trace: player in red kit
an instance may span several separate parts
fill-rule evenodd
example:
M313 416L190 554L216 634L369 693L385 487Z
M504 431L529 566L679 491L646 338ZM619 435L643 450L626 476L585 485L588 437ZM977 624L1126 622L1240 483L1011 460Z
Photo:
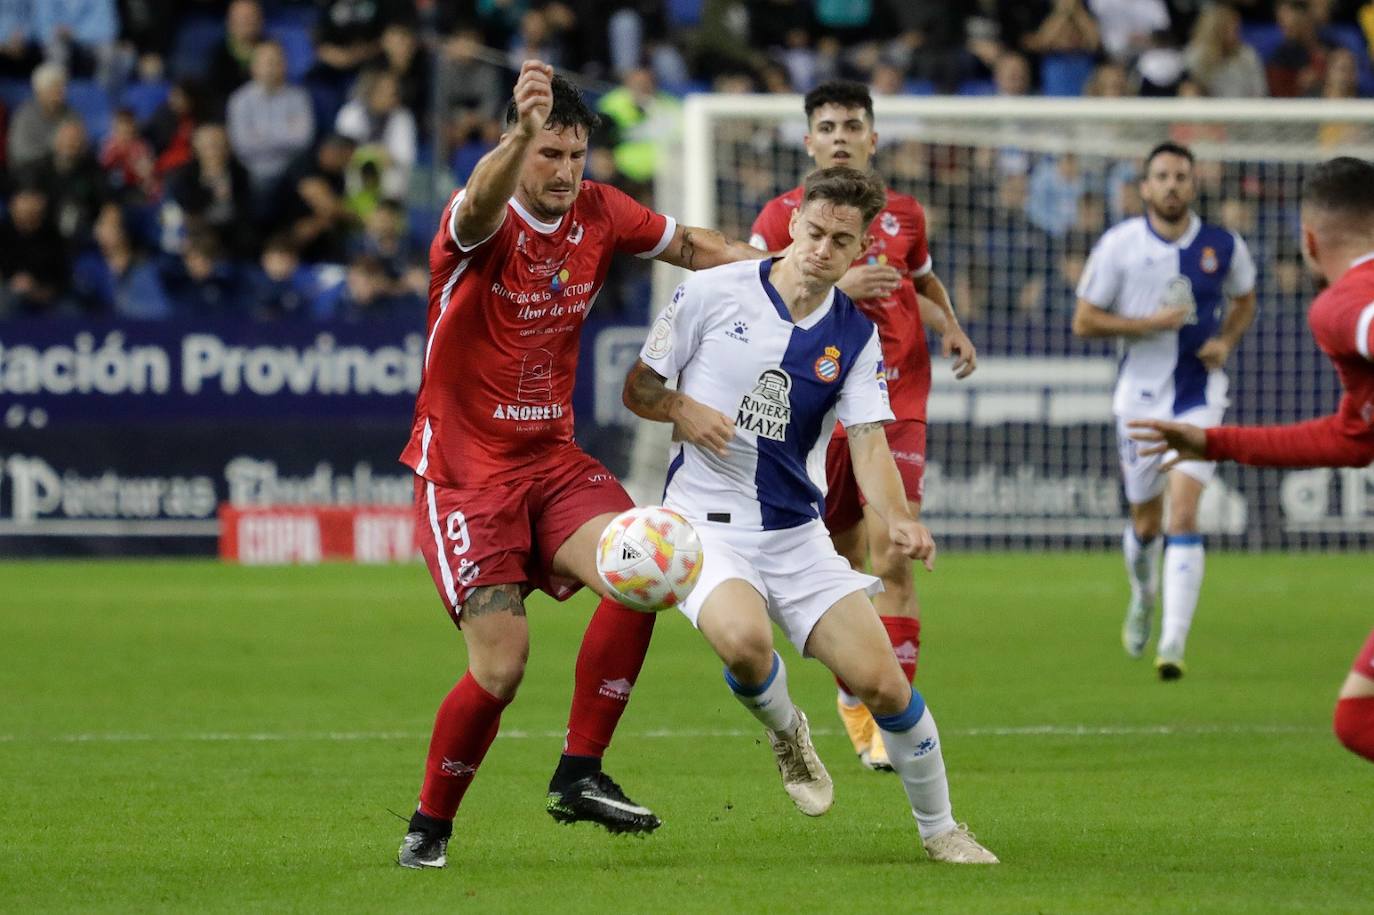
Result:
M1336 413L1317 419L1287 426L1217 427L1205 430L1181 423L1146 420L1131 423L1138 429L1134 437L1149 444L1141 452L1153 455L1176 450L1178 459L1232 460L1257 466L1296 467L1325 466L1366 466L1374 461L1374 163L1343 156L1320 165L1305 182L1302 209L1302 241L1304 258L1324 289L1313 302L1308 321L1317 344L1332 362L1345 390ZM1372 630L1340 690L1334 721L1336 736L1352 751L1374 762L1374 634Z
M501 143L478 163L466 187L452 196L430 250L431 281L423 371L411 436L400 460L415 471L418 540L444 606L465 637L469 668L438 708L419 801L397 858L404 867L443 867L455 812L497 732L501 713L517 691L529 652L524 596L536 587L562 601L585 584L602 597L581 644L564 754L550 784L547 809L559 822L590 821L616 832L649 832L660 824L650 810L631 801L601 769L601 761L643 663L655 619L611 600L595 569L595 544L608 521L634 504L609 471L575 445L571 404L581 328L617 251L697 269L761 255L710 230L682 227L608 186L582 180L589 136L599 122L575 88L540 61L526 61L520 70Z
M926 325L941 335L944 355L958 354L954 366L957 377L964 378L977 366L974 347L959 325L945 288L933 269L927 243L924 210L914 198L888 189L886 205L869 227L864 251L838 284L877 325L895 421L885 427L889 447L901 473L911 512L917 517L922 496L926 445L926 409L930 386L930 360L925 337ZM913 680L920 643L919 605L914 589L911 563L888 539L886 522L868 507L851 468L846 432L838 426L827 451L827 488L825 522L837 550L859 571L871 560L872 572L882 579L885 590L873 599L904 672ZM868 172L877 144L872 99L865 85L838 81L821 84L805 96L804 107L809 129L805 140L807 152L820 168L841 165ZM890 769L874 718L838 678L838 711L862 763L876 769ZM768 202L755 221L750 241L757 247L776 251L790 243L789 220L801 201L800 186Z

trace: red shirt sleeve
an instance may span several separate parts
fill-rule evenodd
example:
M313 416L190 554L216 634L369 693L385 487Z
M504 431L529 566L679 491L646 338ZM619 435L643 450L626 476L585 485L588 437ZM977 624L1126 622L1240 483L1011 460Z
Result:
M791 212L782 205L780 198L775 198L766 205L755 220L751 230L751 242L757 246L760 241L766 250L777 251L791 243L789 228Z
M646 258L655 257L667 247L676 229L676 221L645 207L625 193L613 187L598 184L602 209L613 228L617 251Z
M913 216L914 230L914 239L910 262L912 276L922 276L930 272L932 267L927 235L927 225L924 209L918 201L913 201L914 211Z
M1374 431L1356 432L1348 426L1343 415L1346 405L1343 397L1342 412L1301 423L1280 426L1218 427L1207 429L1206 456L1207 460L1231 460L1250 465L1278 467L1367 466L1374 461Z
M1315 338L1323 351L1333 356L1359 356L1366 360L1374 360L1374 300L1354 307L1314 307L1310 314L1310 324Z

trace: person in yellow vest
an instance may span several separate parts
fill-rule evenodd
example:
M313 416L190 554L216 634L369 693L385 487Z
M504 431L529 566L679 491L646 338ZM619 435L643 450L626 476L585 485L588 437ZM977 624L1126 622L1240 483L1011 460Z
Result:
M652 182L659 160L659 150L662 144L676 142L680 133L681 105L673 95L658 90L651 69L642 67L627 71L620 87L604 95L598 105L599 112L605 117L617 170L633 182L646 183Z

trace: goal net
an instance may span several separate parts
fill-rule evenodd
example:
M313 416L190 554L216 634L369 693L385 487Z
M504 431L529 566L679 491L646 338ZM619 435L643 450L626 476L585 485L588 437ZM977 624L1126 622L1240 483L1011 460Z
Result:
M1298 202L1304 168L1335 155L1374 156L1374 105L1359 102L878 97L875 101L879 149L875 167L892 188L914 195L926 209L933 262L981 356L977 374L956 382L934 339L924 518L946 542L967 547L1024 548L1103 546L1118 544L1126 508L1121 492L1111 399L1117 356L1114 343L1076 341L1069 329L1077 284L1088 250L1106 227L1140 212L1138 170L1143 153L1164 138L1188 144L1196 154L1200 215L1235 230L1246 240L1258 264L1258 317L1228 365L1232 383L1228 423L1291 422L1330 411L1337 401L1338 382L1308 333L1304 316L1314 289L1303 268L1298 243ZM660 186L659 207L691 224L715 226L734 238L748 238L752 221L766 201L797 184L812 165L801 143L806 130L800 97L705 95L687 99L680 164ZM1247 548L1366 547L1374 530L1374 469L1263 471L1226 465L1204 495L1200 525L1215 545ZM637 425L628 484L639 499L652 502L661 491L668 446L666 425ZM665 304L678 278L664 272L655 284L655 312Z

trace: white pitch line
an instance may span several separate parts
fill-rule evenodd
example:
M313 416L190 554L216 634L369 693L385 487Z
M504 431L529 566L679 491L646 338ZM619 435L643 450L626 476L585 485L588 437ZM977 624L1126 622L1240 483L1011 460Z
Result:
M42 736L0 734L0 743L143 743L166 742L217 743L419 741L429 739L429 733L401 731L325 731L321 732L213 732L170 734L129 733L88 733ZM942 731L948 737L1082 737L1238 735L1310 734L1326 728L1271 724L1233 725L1046 725L956 728ZM655 729L641 732L628 732L618 735L621 741L645 738L666 739L740 738L758 736L758 729L723 729L701 730ZM531 731L512 729L499 733L501 739L564 739L564 730ZM814 728L812 734L826 737L839 735L839 729Z

